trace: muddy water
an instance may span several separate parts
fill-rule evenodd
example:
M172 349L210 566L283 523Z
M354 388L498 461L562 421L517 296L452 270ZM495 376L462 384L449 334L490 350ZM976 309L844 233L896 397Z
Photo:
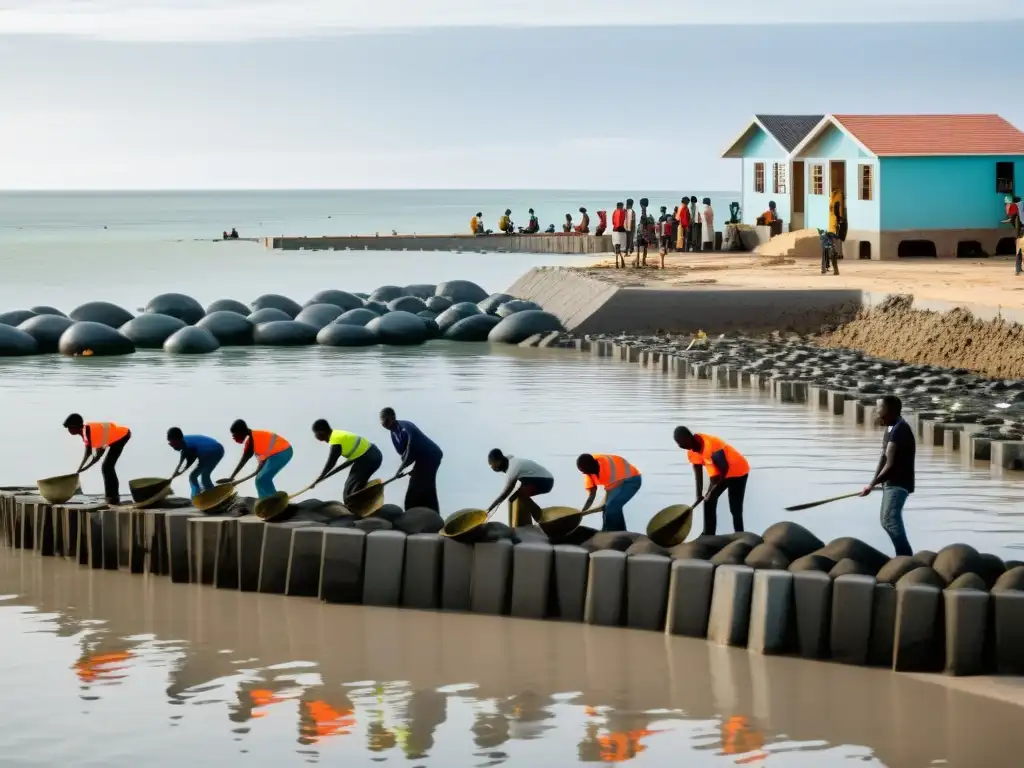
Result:
M888 672L760 656L655 633L464 615L320 605L316 600L227 592L123 574L87 571L68 563L1 551L0 559L0 631L5 639L0 660L0 752L5 766L52 765L115 766L369 764L384 762L412 766L566 765L581 762L625 762L654 766L774 765L798 768L856 764L905 768L940 765L995 768L1018 765L1024 738L1019 707Z

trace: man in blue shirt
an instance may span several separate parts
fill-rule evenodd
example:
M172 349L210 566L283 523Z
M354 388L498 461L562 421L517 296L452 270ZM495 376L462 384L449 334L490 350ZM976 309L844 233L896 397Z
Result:
M402 461L396 476L412 465L404 506L406 510L416 507L424 507L440 512L436 484L436 477L443 455L441 449L411 422L398 420L394 410L389 407L383 409L380 414L381 425L390 432L393 444Z
M210 475L224 457L225 449L220 443L211 437L200 435L184 435L179 427L171 427L167 433L167 440L171 448L181 453L181 458L175 474L182 472L194 463L198 464L189 476L191 495L195 496L202 491L211 490L215 485Z

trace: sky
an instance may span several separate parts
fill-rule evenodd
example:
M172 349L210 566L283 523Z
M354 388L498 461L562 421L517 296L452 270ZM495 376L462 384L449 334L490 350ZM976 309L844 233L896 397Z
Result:
M998 112L1024 128L1024 4L973 0L861 0L834 5L798 0L735 0L729 4L650 0L628 6L613 0L147 0L0 0L0 189L553 188L568 189L665 188L736 189L740 164L719 157L755 113ZM776 24L749 25L768 6Z

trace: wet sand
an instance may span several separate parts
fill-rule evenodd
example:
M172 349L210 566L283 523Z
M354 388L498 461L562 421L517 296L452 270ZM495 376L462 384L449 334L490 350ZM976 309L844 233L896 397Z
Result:
M827 766L857 761L896 768L924 766L1015 766L1024 743L1020 706L887 671L760 656L657 633L480 616L323 605L313 600L230 592L79 568L4 550L0 557L0 624L7 652L0 660L0 703L8 714L0 730L5 765L54 764L132 765L297 764L324 760L358 766L397 757L403 764L449 766L630 761L648 765L734 765ZM992 688L980 679L968 685ZM60 739L50 738L58 721Z

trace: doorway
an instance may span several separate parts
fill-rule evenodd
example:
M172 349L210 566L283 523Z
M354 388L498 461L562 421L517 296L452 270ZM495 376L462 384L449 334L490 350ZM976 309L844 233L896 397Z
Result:
M796 231L804 228L805 220L805 177L804 173L805 165L803 161L794 161L792 167L793 195L792 200L791 223L790 221L789 231Z
M830 162L830 193L838 190L842 192L845 206L845 161L836 161L834 160Z

